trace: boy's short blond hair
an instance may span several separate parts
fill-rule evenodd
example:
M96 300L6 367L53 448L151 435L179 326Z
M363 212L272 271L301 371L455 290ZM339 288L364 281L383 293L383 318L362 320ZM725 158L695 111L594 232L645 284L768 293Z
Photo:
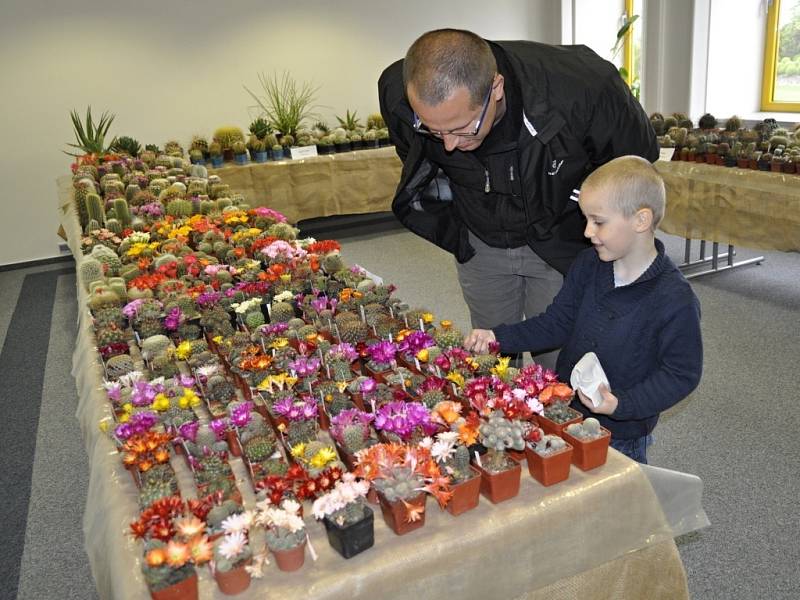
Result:
M631 155L616 158L601 166L590 174L583 182L582 189L590 188L605 191L613 204L613 208L619 211L626 217L631 217L644 208L650 209L653 215L652 228L655 232L665 213L665 186L662 178L651 163L642 157Z

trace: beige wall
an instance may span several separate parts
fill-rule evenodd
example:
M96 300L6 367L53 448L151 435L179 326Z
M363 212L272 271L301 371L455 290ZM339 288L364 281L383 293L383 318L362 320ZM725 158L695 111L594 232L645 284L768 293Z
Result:
M117 114L110 133L161 144L171 137L187 142L195 132L210 135L216 126L231 123L247 128L251 116L246 107L253 102L241 86L258 87L257 72L288 69L299 80L312 80L320 87L321 114L330 121L350 107L363 116L378 109L376 80L383 67L402 56L413 39L428 29L446 26L469 28L486 37L498 39L534 39L555 43L559 41L559 3L551 0L495 0L491 3L468 0L387 2L374 0L304 1L245 0L229 2L142 0L135 2L73 0L64 3L39 0L4 0L0 9L0 118L3 143L0 147L0 177L3 182L3 217L0 221L0 265L57 256L58 250L55 179L68 171L70 159L60 152L72 135L68 112L75 107L82 113L89 103L97 113L105 109Z

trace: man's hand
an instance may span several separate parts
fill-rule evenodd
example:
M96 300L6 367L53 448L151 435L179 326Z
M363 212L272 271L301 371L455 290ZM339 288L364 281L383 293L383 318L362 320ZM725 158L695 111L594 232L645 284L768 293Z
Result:
M489 345L497 340L492 330L474 329L466 338L463 344L464 348L476 354L485 354L489 352Z
M602 402L598 407L594 407L591 399L585 395L582 391L578 390L578 395L581 402L591 411L597 414L610 415L614 413L618 405L618 398L612 394L605 384L601 384L599 388L602 398Z

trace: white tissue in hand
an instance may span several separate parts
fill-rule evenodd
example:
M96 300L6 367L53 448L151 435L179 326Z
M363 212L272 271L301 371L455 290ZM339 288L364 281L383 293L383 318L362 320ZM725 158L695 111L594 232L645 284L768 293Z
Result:
M595 408L601 404L602 400L602 396L599 388L601 384L605 384L608 389L609 382L599 361L595 353L589 352L584 355L574 367L570 377L570 382L573 389L580 390L588 397L590 398Z

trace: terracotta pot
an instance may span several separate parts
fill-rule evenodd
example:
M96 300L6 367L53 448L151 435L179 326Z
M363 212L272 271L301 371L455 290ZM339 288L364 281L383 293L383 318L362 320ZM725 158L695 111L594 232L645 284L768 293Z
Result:
M358 409L363 412L367 412L367 405L364 401L362 393L353 393L350 395L352 401ZM371 405L369 405L370 411L371 409Z
M250 564L251 560L227 572L215 571L214 576L220 591L228 595L235 595L240 593L247 589L251 582L251 576L245 569L246 565Z
M788 173L795 173L796 171L796 163L792 162L785 162L787 163L783 163L783 172Z
M226 440L229 448L232 455L236 457L242 457L242 452L241 445L239 441L238 436L234 430L230 429L226 431Z
M534 451L530 447L526 447L526 453L528 460L528 469L531 476L545 487L564 481L568 478L573 454L573 448L568 443L566 448L556 453L547 456L543 456Z
M354 471L356 464L356 459L355 455L351 454L345 450L342 446L337 443L335 443L336 448L341 459L347 468L348 471Z
M271 550L278 568L283 571L290 572L300 569L304 563L306 545L307 541L305 539L302 543L295 547L287 550Z
M362 368L364 375L372 378L378 383L386 383L386 378L392 374L392 370L390 369L378 372L373 370L366 362Z
M601 427L603 434L602 436L593 440L586 441L572 436L565 431L562 434L563 439L574 448L572 459L572 463L579 468L585 471L593 469L605 464L607 456L611 435L607 429Z
M738 158L737 161L737 167L740 168L745 169L749 168L749 160L745 158Z
M365 517L360 521L345 527L341 527L327 518L323 520L327 533L329 543L339 554L348 559L374 546L374 513L369 507L364 507Z
M377 491L374 487L370 486L369 490L366 497L367 500L370 504L377 505L380 503L379 496Z
M481 481L481 473L473 467L470 468L473 474L471 478L461 483L451 486L451 490L453 494L450 501L446 506L446 510L455 517L478 506L480 493Z
M383 516L386 523L397 535L403 535L420 528L424 526L426 513L425 507L427 496L424 492L406 501L399 500L392 502L388 501L379 491L378 495ZM411 521L409 515L409 508L418 509L421 507L422 511L418 516L417 520Z
M516 462L521 464L522 462L526 461L526 456L525 451L518 451L510 449L506 450L506 454Z
M770 170L773 172L782 172L783 168L783 163L778 161L772 161L770 164Z
M536 416L540 427L543 429L546 434L560 435L566 426L573 423L577 423L583 421L583 415L575 409L569 408L574 413L574 417L562 423L558 423L548 418L542 414Z
M192 600L198 598L198 578L196 572L189 577L173 585L157 591L150 590L152 600Z
M479 466L474 467L481 473L481 480L480 489L481 493L492 502L496 504L510 499L514 497L519 493L521 477L521 466L517 463L515 466L503 471L492 473Z
M330 418L326 410L319 408L318 413L318 418L319 428L324 431L328 431L330 426Z

